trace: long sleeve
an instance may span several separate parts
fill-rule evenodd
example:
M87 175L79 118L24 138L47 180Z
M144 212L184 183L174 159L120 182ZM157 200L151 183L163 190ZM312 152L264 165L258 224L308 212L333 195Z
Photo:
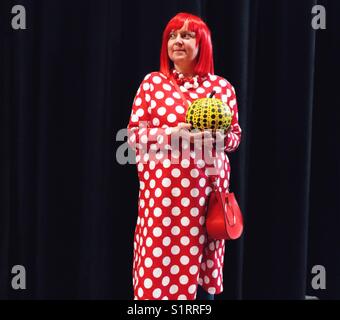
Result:
M147 154L150 151L157 151L164 148L169 150L170 146L170 142L171 128L163 128L157 127L158 123L156 118L152 119L150 117L151 110L156 106L156 102L151 99L150 92L153 88L153 84L148 81L151 75L150 73L143 80L138 89L133 102L132 110L128 126L128 142L131 148L137 152L142 151Z
M225 139L225 151L227 152L231 152L235 151L238 147L240 143L241 139L241 135L242 131L238 121L238 108L236 96L234 87L231 86L227 86L226 92L227 100L228 98L227 103L231 109L232 110L232 114L231 129Z

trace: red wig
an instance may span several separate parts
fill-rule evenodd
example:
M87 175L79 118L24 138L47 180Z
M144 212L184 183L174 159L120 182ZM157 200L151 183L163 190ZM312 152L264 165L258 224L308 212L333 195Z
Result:
M211 38L211 33L208 27L203 20L196 16L188 13L179 13L169 21L163 33L162 45L161 49L160 62L160 71L168 77L169 77L171 72L172 62L169 58L168 53L168 44L169 36L171 31L181 29L185 22L188 21L188 28L190 32L195 32L196 36L196 46L199 46L199 50L196 65L194 70L195 74L204 75L208 73L214 74L213 52Z

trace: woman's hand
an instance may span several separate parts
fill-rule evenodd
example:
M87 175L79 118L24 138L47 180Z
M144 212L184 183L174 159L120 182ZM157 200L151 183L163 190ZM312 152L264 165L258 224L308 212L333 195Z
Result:
M176 135L181 137L191 143L198 144L198 146L202 145L211 145L215 141L212 135L212 132L207 130L205 131L198 131L190 132L189 130L191 129L192 125L187 123L179 123L177 126L172 128L171 134L176 136Z

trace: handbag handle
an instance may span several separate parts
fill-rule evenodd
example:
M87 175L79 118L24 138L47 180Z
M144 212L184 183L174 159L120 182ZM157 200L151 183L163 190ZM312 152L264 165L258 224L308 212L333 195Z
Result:
M222 197L222 192L218 192L216 184L216 180L218 179L215 179L214 188L215 195L216 193L219 198L222 206L223 212L225 213L224 216L225 228L226 226L227 222L229 226L232 226L236 224L236 216L232 206L227 199L228 199L227 197L223 196ZM231 210L232 214L232 222L231 222L229 217L228 216L228 210ZM227 220L229 221L226 221Z

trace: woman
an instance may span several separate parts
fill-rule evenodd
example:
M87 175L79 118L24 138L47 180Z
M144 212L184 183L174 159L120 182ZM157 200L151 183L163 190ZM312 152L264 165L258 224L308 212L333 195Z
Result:
M206 293L203 298L209 299L209 295L220 294L223 289L223 269L225 240L214 240L207 237L205 226L206 205L215 178L220 189L228 193L230 173L230 165L226 152L233 152L240 143L241 129L238 123L238 111L234 89L228 81L214 73L211 38L209 29L199 17L185 13L180 13L170 20L164 31L160 59L160 71L148 74L141 83L134 100L129 125L129 143L136 151L136 159L140 184L139 197L139 209L134 241L133 279L134 295L135 299L184 299L195 300L199 294ZM195 133L189 130L192 125L184 123L187 106L175 84L182 92L186 100L190 103L199 98L208 97L213 89L216 97L228 104L232 111L232 121L230 129L225 135L218 133L214 137L207 132ZM215 159L213 163L215 171L208 171L211 167L206 159L197 158L202 145L197 150L195 141L200 138L204 146L224 142L223 148L213 150ZM181 149L173 144L179 136L183 144ZM189 149L189 156L184 158L184 151Z

